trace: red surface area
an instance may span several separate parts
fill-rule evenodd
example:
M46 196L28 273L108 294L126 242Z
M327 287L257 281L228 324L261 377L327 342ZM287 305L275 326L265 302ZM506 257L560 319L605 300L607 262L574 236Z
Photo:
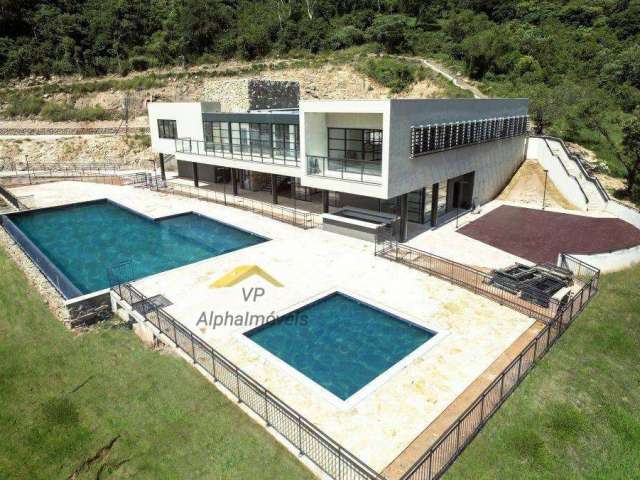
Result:
M559 253L587 254L607 252L640 245L640 230L623 220L611 218L597 218L509 206L501 206L462 228L458 232L502 250L537 263L550 262L555 263Z

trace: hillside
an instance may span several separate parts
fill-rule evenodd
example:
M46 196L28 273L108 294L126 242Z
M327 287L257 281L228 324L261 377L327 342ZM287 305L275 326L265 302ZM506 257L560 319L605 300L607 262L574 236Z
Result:
M191 87L190 65L221 65L230 60L237 63L238 72L261 74L266 59L282 63L282 74L288 67L321 68L314 74L321 79L332 76L321 70L326 63L340 63L371 80L374 89L360 88L363 80L351 71L343 77L363 94L377 95L376 82L395 94L432 96L449 93L411 87L426 77L420 64L390 57L371 61L366 55L379 53L433 59L479 82L482 92L491 96L530 97L532 116L539 130L576 142L595 151L615 176L629 175L631 188L637 183L634 162L640 162L621 149L625 127L636 118L640 95L640 0L553 0L531 1L439 0L420 2L413 0L264 0L256 1L134 0L125 2L82 0L75 2L20 2L0 15L0 76L6 87L1 91L3 115L14 117L34 116L49 120L90 120L111 119L118 115L101 90L83 104L80 93L92 93L72 86L67 92L19 88L14 79L72 75L86 77L114 75L107 90L119 83L119 90L167 89L168 98L198 91ZM180 66L178 75L165 71L170 66ZM640 185L634 191L640 199ZM245 61L259 62L247 67Z

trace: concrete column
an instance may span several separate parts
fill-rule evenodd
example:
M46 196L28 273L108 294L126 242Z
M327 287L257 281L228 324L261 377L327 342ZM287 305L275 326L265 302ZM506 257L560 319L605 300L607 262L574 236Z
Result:
M164 155L165 154L161 153L159 155L159 160L161 176L161 178L164 182L166 179L165 166L164 159Z
M400 220L399 241L404 243L407 239L408 227L408 194L404 194L400 196Z
M292 199L295 198L296 194L296 177L290 177L291 181L291 185L290 196Z
M329 191L325 190L322 190L322 197L323 213L329 213Z
M233 195L238 195L238 189L237 182L236 169L232 168L231 169L231 180Z
M198 169L198 165L196 162L192 162L193 174L194 187L199 187Z
M437 224L437 210L438 206L439 188L439 183L435 183L432 187L431 210L431 227L435 227Z
M272 199L272 203L277 205L278 201L278 194L277 187L278 189L277 181L278 177L274 174L271 174L271 183Z

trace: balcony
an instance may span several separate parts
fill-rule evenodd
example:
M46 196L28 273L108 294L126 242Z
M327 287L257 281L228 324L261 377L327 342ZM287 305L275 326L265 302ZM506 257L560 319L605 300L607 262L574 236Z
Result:
M361 160L328 158L328 157L307 155L307 175L324 177L334 179L377 185L381 185L381 162Z
M299 158L299 152L295 149L286 144L282 147L275 142L265 145L264 142L230 143L216 143L208 141L196 140L188 138L180 138L175 140L176 152L189 154L206 156L257 163L266 164L299 167L300 163Z

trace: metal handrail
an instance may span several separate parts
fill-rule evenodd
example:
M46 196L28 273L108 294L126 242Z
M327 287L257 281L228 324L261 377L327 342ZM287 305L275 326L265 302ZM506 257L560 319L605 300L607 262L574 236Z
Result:
M223 144L210 141L196 140L187 137L175 139L175 146L176 152L197 155L212 156L227 159L245 161L256 163L270 164L291 167L299 167L300 163L299 157L299 153L296 149L293 158L283 153L291 151L289 150L271 147L271 155L263 156L261 147L260 154L254 153L252 144L237 144L229 143ZM282 156L276 155L276 151L283 151Z
M381 162L353 159L335 158L313 155L307 155L307 174L343 180L379 185L381 181L369 179L365 177L381 177L382 173L382 167Z
M321 224L321 216L315 213L297 209L282 205L278 205L238 196L225 192L220 192L213 190L209 190L193 186L180 184L172 181L168 181L165 192L177 194L194 195L199 199L237 208L250 211L256 214L267 217L305 229L315 228Z
M568 176L574 180L584 197L586 203L588 204L589 200L588 196L584 190L577 177L571 173L569 171L563 160L558 155L554 153L546 138L544 137L539 137L544 140L545 144L551 153L558 161L561 165Z
M536 336L518 355L483 391L469 407L464 410L457 418L407 471L400 480L436 480L441 477L479 432L491 416L495 413L508 397L582 311L598 291L599 270L567 254L562 254L563 261L570 259L587 267L592 273L590 280L557 313L553 322L546 325Z
M470 266L397 242L387 231L389 227L383 226L377 230L375 254L426 272L469 290L477 294L506 305L515 310L528 315L545 323L552 322L561 304L559 300L551 296L542 294L538 291L525 285L518 288L517 294L493 284L493 276ZM532 298L540 299L541 304L536 304L522 298L523 294Z
M550 150L551 148L545 140L550 140L557 141L562 147L568 158L575 162L587 181L593 183L605 202L610 200L610 196L597 177L587 172L582 163L575 155L570 152L564 141L560 138L549 136L540 136L536 138L543 138L547 144Z
M183 351L198 365L213 377L214 381L222 383L229 392L277 431L290 443L326 473L337 480L384 480L382 476L270 391L247 373L189 329L185 327L163 308L155 305L142 293L129 283L111 286L111 290L132 307L146 320L150 322L158 331L174 343L175 347ZM290 429L279 427L282 417L297 430L292 434ZM233 378L218 374L220 369L226 370L226 374ZM316 442L315 446L322 451L314 450L312 441ZM122 294L124 288L128 301ZM202 354L209 355L203 361Z

